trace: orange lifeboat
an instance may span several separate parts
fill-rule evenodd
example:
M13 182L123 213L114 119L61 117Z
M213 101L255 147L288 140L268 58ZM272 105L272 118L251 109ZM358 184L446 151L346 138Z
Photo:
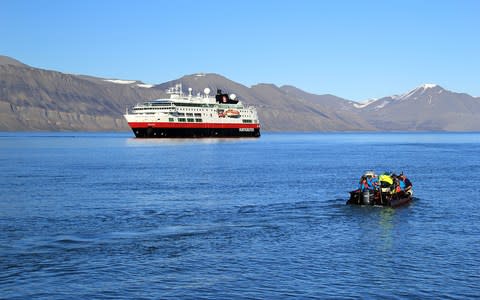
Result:
M237 110L231 109L227 109L229 110L225 111L225 115L228 117L232 118L236 118L240 117L240 112Z

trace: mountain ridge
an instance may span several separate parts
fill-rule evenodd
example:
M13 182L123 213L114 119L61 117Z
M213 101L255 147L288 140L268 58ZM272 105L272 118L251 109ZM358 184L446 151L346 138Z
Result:
M478 131L480 127L479 121L477 121L480 111L480 99L469 95L465 93L460 93L449 91L438 85L430 84L424 84L413 89L401 95L395 95L381 98L360 109L371 124L375 123L388 130L430 130L453 131Z
M178 83L182 83L184 88L192 88L194 94L201 93L207 86L214 93L218 88L229 93L235 93L245 104L257 106L263 130L278 131L421 131L429 130L442 131L480 131L480 122L477 117L480 113L480 98L463 93L451 92L436 84L423 84L403 94L387 96L363 104L329 94L320 95L312 94L290 85L277 86L269 83L259 83L248 87L215 73L201 73L193 74L159 84L146 84L138 80L103 78L86 75L77 75L31 67L15 59L5 56L0 56L0 130L6 131L25 130L129 130L128 126L122 115L127 107L139 102L168 96L164 90Z
M29 66L13 58L7 56L1 55L0 56L0 65L9 65L20 66L29 67Z

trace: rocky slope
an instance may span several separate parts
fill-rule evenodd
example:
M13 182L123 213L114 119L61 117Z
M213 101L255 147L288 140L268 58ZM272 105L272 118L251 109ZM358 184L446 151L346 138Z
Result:
M466 94L448 91L439 86L430 84L424 85L402 95L391 96L367 103L361 104L331 95L317 95L308 93L292 86L277 87L271 84L257 84L249 88L217 74L194 74L153 86L133 80L105 79L82 75L75 75L34 68L6 56L0 56L0 131L31 130L68 130L93 131L128 130L128 126L124 120L122 115L127 107L142 101L166 96L165 89L181 82L185 91L190 86L194 93L201 92L207 87L214 92L219 89L229 93L235 93L243 102L257 107L263 130L284 131L351 131L392 130L412 131L420 130L455 131L480 131L480 99Z
M166 95L162 90L142 87L141 83L135 82L131 84L120 84L98 78L74 75L34 68L3 57L0 61L0 130L109 130L128 129L127 125L123 119L122 114L126 107L137 101L144 99L151 99Z

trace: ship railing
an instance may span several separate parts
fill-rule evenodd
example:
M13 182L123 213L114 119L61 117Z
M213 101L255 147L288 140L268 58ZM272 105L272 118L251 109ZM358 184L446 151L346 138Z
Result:
M137 104L133 106L127 106L125 110L125 114L127 114L127 115L132 113L135 108L140 106L142 104L137 103L139 104Z

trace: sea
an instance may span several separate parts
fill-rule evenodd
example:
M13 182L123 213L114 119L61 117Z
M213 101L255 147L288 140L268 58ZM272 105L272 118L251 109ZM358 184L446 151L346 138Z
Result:
M365 299L480 299L480 133L263 133L259 139L137 139L130 133L25 132L20 133L2 132L0 138L0 299ZM360 177L366 170L402 172L413 182L415 197L411 204L398 208L366 207L345 205L350 191L357 188Z

